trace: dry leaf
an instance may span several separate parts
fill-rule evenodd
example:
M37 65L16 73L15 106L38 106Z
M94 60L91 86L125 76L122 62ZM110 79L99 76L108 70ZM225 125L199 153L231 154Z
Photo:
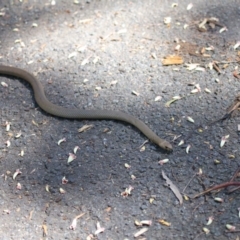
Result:
M165 174L163 170L162 173L162 175L164 179L165 179L167 184L178 199L181 205L183 202L183 198L179 190L178 189L172 182Z
M240 79L240 76L238 71L236 69L233 73L233 76L236 78Z
M181 140L178 145L179 146L183 145L184 144L184 140Z
M64 176L62 179L62 184L67 184L68 183L68 179Z
M228 224L227 223L226 228L230 231L235 231L236 229L236 227L232 225Z
M148 228L144 227L146 228L143 228L134 234L135 239L136 238L148 231Z
M200 64L196 63L192 63L190 64L185 64L185 65L189 71L196 69Z
M225 32L223 31L228 31L227 27L224 27L220 29L219 32L220 33Z
M59 145L63 142L66 142L66 138L63 138L59 140L57 144Z
M208 233L209 235L210 231L208 228L204 227L203 230L207 235Z
M138 96L141 95L137 92L133 90L132 93L134 95Z
M22 134L21 131L18 133L17 134L15 137L15 138L19 138Z
M194 123L194 119L189 116L188 115L187 119L189 122Z
M230 135L225 135L227 136L223 136L221 139L220 146L222 148L225 144Z
M61 194L65 194L67 192L62 188L60 188L59 191Z
M211 225L214 219L213 215L212 217L211 215L208 219L208 223L207 221L206 225Z
M91 19L82 19L84 20L80 20L79 23L81 23L86 24L91 22L93 20Z
M171 17L165 17L164 19L164 23L167 25L171 23Z
M168 56L166 57L162 60L162 64L165 66L170 65L179 65L184 63L182 62L184 62L182 57L181 56L173 55L172 56Z
M110 85L113 86L111 85L116 85L118 81L116 79L115 81L111 81Z
M235 51L240 45L240 41L239 41L234 45L233 49L234 48Z
M83 66L87 64L88 62L89 64L89 58L84 59L81 63L81 66Z
M86 214L84 213L83 213L79 215L74 218L69 228L69 229L74 230L76 229L77 223L77 219L78 219Z
M206 93L212 93L210 92L212 91L207 88L204 89Z
M186 149L186 153L188 154L191 146L189 143Z
M47 225L45 224L42 225L43 233L43 237L46 237L48 232L47 231Z
M50 188L48 184L45 186L45 190L48 192L50 192L49 189Z
M193 6L192 2L191 4L190 2L187 7L187 10L191 10Z
M130 169L132 167L127 163L124 164L125 168Z
M179 96L175 96L165 104L165 107L170 107L170 105L176 101L181 99L181 97Z
M69 153L69 155L67 163L69 163L76 159L76 155L72 153Z
M69 54L68 57L68 58L72 58L77 56L77 52L73 52Z
M161 165L165 164L165 163L169 162L169 159L162 159L164 160L160 160L158 163Z
M18 168L13 175L13 179L14 181L17 176L18 175L22 173Z
M78 130L79 133L86 131L92 128L94 126L92 125L85 125L79 129Z
M129 186L129 187L125 189L125 191L121 193L121 196L126 197L132 194L131 193L131 192L134 188L131 186Z
M100 233L104 232L105 230L106 229L101 227L99 222L97 222L97 229L94 234L97 235Z
M73 150L73 151L75 155L80 148L79 146L75 146Z
M163 98L160 96L156 96L158 97L155 97L154 101L159 101Z
M158 222L163 225L166 226L171 226L171 223L168 222L163 219L159 219Z
M8 87L8 84L4 82L1 82L1 85L4 87Z

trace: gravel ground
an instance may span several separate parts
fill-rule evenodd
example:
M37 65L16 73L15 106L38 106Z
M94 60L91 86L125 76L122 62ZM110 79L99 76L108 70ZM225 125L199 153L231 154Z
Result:
M1 76L0 81L6 83L9 87L0 86L2 115L0 144L1 148L0 157L1 188L0 193L0 229L1 239L78 239L131 240L138 231L145 228L149 231L134 239L166 239L228 239L235 240L240 238L239 206L239 190L229 194L227 189L193 199L191 197L207 188L230 180L239 166L239 147L238 116L206 128L207 123L222 118L238 93L239 83L237 76L240 54L240 48L233 48L240 39L240 0L193 1L193 7L188 11L189 1L175 1L178 5L173 7L172 2L160 0L105 1L41 0L1 0L0 5L0 64L21 67L36 75L45 87L48 98L54 103L70 108L122 110L142 120L161 137L173 142L174 150L170 155L151 142L141 147L147 138L133 127L117 121L81 121L56 118L42 111L36 104L31 87L22 80ZM181 205L173 193L166 185L162 175L162 170L187 197ZM184 63L179 65L163 66L162 59L170 54L183 57ZM207 31L203 32L197 29L203 18L219 18L220 25L206 23ZM68 155L73 152L74 146L79 146L76 159L68 164ZM136 226L135 220L152 220L151 226ZM217 61L221 72L209 69L209 63ZM166 108L165 104L175 96L183 97ZM134 187L130 195L125 197L120 194L130 186ZM69 229L73 219L80 215L75 230ZM231 135L225 145L220 149L221 137ZM198 63L199 69L189 70L185 64ZM78 129L86 125L94 125L88 130L78 134ZM98 223L106 230L95 235ZM201 92L190 94L197 84L201 87ZM226 224L236 226L236 231L227 231ZM163 166L157 162L163 159L170 159ZM212 215L214 219L212 225L205 225ZM13 175L18 168L22 172L13 179ZM6 131L6 121L11 122L10 130ZM172 17L169 24L164 23L165 17ZM224 199L222 203L214 201L216 197ZM64 176L68 180L67 184L61 184ZM209 235L203 232L204 227L210 230ZM177 146L181 139L186 141L183 145ZM162 219L171 226L158 223ZM194 123L187 121L187 117L194 118ZM58 143L61 138L66 138L66 142ZM191 147L187 155L186 148L190 143ZM11 145L5 146L8 139ZM197 126L203 126L201 132ZM61 187L66 193L60 193ZM202 168L202 175L197 175ZM205 87L211 91L207 94Z

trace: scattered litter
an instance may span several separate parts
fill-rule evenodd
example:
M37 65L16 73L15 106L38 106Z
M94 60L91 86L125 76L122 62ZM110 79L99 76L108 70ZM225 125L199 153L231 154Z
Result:
M63 188L59 188L59 192L62 194L65 194L66 192Z
M224 201L222 198L216 197L215 196L214 201L221 203L225 202Z
M64 176L62 179L62 184L67 184L68 183L68 179Z
M189 116L188 115L187 119L189 122L194 123L194 119Z
M22 173L18 168L13 175L13 179L14 181L18 174L19 175Z
M165 17L164 20L164 24L169 25L171 22L171 17Z
M99 222L97 222L97 229L94 234L97 235L100 233L104 232L105 230L105 228L101 227Z
M186 148L186 153L188 154L191 147L191 145L189 143Z
M204 89L206 93L212 93L210 92L212 91L207 88Z
M7 133L10 129L11 123L7 121L5 123Z
M93 126L94 125L85 125L79 129L78 130L79 133L84 132L91 129Z
M227 136L223 136L221 139L220 146L222 148L224 146L230 135L225 135Z
M181 99L183 97L178 96L174 96L173 98L172 96L172 99L168 101L165 105L165 107L170 107L170 105L176 101Z
M63 138L59 140L57 144L59 145L63 142L66 142L66 138Z
M132 174L131 177L132 180L135 180L136 178L136 176Z
M167 226L171 226L171 223L166 221L167 220L161 219L159 219L158 222L162 225Z
M161 96L157 96L154 100L155 102L158 101L159 101L163 98Z
M135 222L134 222L136 226L141 226L145 225L150 226L152 225L152 221L150 220L143 220L141 221L135 220Z
M236 229L236 227L232 225L228 224L227 223L226 228L230 231L235 231Z
M181 140L178 145L179 146L183 145L184 144L184 140Z
M204 227L203 230L205 234L206 232L206 235L210 233L210 230L208 228Z
M141 95L137 92L133 90L132 93L134 95L138 96Z
M240 41L239 41L233 46L234 50L236 50L240 45Z
M76 159L76 155L72 153L69 153L69 155L67 163L69 163Z
M75 155L80 148L79 146L75 146L73 150L73 151Z
M131 192L134 188L131 186L129 186L129 187L125 189L125 191L121 193L121 196L126 197L132 194L131 193Z
M193 6L192 2L191 4L190 2L187 7L187 10L191 10Z
M211 225L214 219L213 215L212 217L211 215L208 219L208 220L206 224L207 225Z
M169 55L171 56L167 56L162 60L162 64L165 66L170 65L179 65L184 63L182 62L184 62L182 57L181 56L173 55Z
M18 182L16 188L19 190L23 189L22 188L21 183Z
M162 159L164 160L160 160L158 163L161 165L165 164L165 163L169 162L169 159Z
M21 131L20 132L16 134L15 138L18 138L22 135Z
M136 238L148 231L148 228L146 227L139 230L139 231L134 234L135 239Z
M50 186L48 184L45 186L45 190L48 192L51 192L49 190Z
M1 85L4 87L8 87L8 84L4 82L1 82Z
M70 225L69 229L74 230L76 229L77 223L77 219L78 219L85 215L85 213L83 213L79 215L74 218L71 225Z
M74 57L77 56L77 52L73 52L70 54L69 55L68 57L69 59Z
M183 198L179 190L178 189L172 182L165 174L163 170L162 173L162 175L164 179L165 179L167 184L178 199L181 205L183 202Z
M46 223L45 222L42 226L43 233L43 237L46 237L48 233L48 231Z
M124 164L125 168L130 169L132 167L127 163Z

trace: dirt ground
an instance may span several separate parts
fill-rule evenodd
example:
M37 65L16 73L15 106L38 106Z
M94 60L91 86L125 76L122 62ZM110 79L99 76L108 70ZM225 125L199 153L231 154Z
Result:
M211 186L230 181L239 166L239 133L238 128L239 114L225 121L207 127L207 124L224 116L227 108L235 99L240 87L239 71L240 49L237 44L240 39L240 0L194 0L191 8L189 1L137 0L130 1L102 0L80 1L66 0L1 0L0 5L0 63L25 69L34 74L42 83L50 101L69 108L120 110L131 114L143 121L162 138L172 142L174 149L172 153L165 152L153 143L144 143L148 139L131 125L115 121L70 120L54 117L41 110L36 104L31 87L24 80L0 76L1 135L0 142L0 184L0 231L1 239L28 240L53 239L90 240L95 239L110 240L201 239L236 240L240 238L239 189L229 193L229 187L197 198L191 198ZM163 170L184 197L181 204L162 176ZM169 55L176 55L181 64L164 66L162 60ZM75 160L68 163L69 153L73 153L75 146L79 146ZM166 108L166 103L176 96L182 97ZM93 126L80 134L77 130L86 125ZM122 193L130 186L134 188L127 197ZM224 146L220 147L221 138L230 135ZM74 230L70 229L74 219L78 219ZM133 237L142 229L143 235ZM214 22L209 18L219 18L218 22ZM162 165L159 160L170 160ZM67 140L58 144L63 137ZM214 220L209 224L211 216ZM234 181L240 181L238 176Z

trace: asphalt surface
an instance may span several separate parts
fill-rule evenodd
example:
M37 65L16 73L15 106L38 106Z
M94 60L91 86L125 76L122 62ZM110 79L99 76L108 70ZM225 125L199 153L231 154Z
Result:
M31 87L22 80L1 76L0 96L1 100L0 177L0 231L1 239L102 239L107 240L126 239L202 239L235 240L240 238L239 205L239 189L229 194L227 189L191 199L197 194L214 185L229 181L239 167L239 148L238 115L207 128L207 124L224 116L227 107L232 104L239 90L238 72L239 68L240 48L235 45L240 39L240 1L205 1L195 0L191 9L187 10L190 2L176 0L177 6L172 6L173 2L152 0L146 1L66 1L1 0L0 5L0 63L23 68L34 74L44 85L47 96L54 103L71 108L120 110L131 114L143 121L162 138L172 142L175 150L169 154L150 142L146 143L147 138L131 125L115 121L81 121L56 118L42 111L36 104ZM184 196L183 205L167 185L162 176L162 170ZM163 66L162 59L170 55L177 55L183 58L184 63L179 65ZM220 24L206 23L206 32L199 31L198 26L205 18L217 17ZM74 146L79 146L75 160L68 163L69 153L73 153ZM164 105L175 96L182 97L168 107ZM137 221L150 220L152 225L137 226ZM189 70L186 64L198 63L198 69ZM220 147L221 137L230 135L224 146ZM127 197L123 193L130 185L134 188ZM93 126L80 134L78 130L85 125ZM209 67L214 60L221 72ZM70 229L72 222L79 215L74 231ZM235 231L228 231L226 224L236 226ZM135 238L134 234L145 228L146 232ZM164 23L165 17L171 17L171 23ZM207 225L209 217L214 217L213 223ZM159 160L170 159L161 166ZM190 93L197 88L198 83L201 91ZM98 222L103 229L96 232ZM216 201L215 197L223 199L222 203ZM209 234L204 233L203 228L208 228ZM181 140L186 140L182 146L178 145ZM187 145L191 145L190 150L186 152ZM63 184L64 175L68 181ZM6 122L11 122L8 130ZM57 143L65 137L65 142ZM17 168L21 173L15 175ZM188 116L195 122L188 121Z

